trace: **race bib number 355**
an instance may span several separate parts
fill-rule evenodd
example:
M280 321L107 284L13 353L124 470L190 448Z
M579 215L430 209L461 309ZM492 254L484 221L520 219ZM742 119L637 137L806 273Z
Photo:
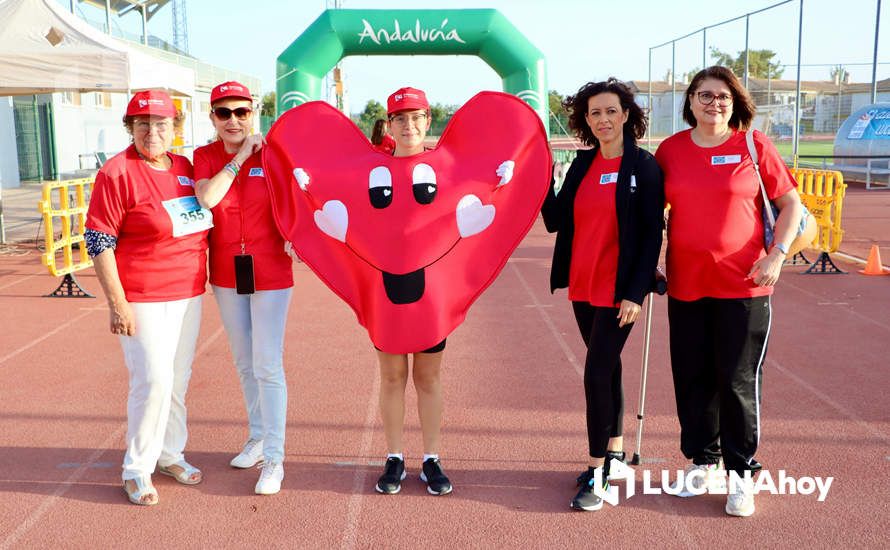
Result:
M173 237L178 237L195 233L207 230L213 227L212 218L212 213L208 210L200 206L195 196L187 196L163 201L161 202L171 219L173 228Z

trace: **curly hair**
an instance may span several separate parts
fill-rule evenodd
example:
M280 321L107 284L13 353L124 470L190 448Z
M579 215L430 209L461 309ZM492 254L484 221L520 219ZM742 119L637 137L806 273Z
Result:
M684 121L693 128L698 125L691 109L691 101L704 80L709 78L722 81L730 89L732 96L732 113L728 125L734 129L744 131L749 128L756 112L756 107L749 93L744 87L735 74L729 68L721 66L712 66L698 72L694 77L688 87L682 112Z
M569 114L569 126L579 140L586 145L593 146L599 146L598 140L594 135L586 120L589 98L604 93L613 93L618 97L622 109L628 116L625 126L624 136L639 140L645 135L648 123L642 108L635 101L633 92L628 85L612 76L608 80L599 82L588 82L579 89L577 93L566 98L563 105Z

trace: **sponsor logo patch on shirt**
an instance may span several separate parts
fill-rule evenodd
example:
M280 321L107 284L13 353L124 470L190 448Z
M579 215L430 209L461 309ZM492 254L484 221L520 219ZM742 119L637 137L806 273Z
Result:
M726 155L712 156L711 161L713 166L720 165L737 164L741 162L741 155Z
M178 180L180 185L183 186L187 186L194 187L194 180L186 176L178 176Z
M251 177L264 177L264 173L263 168L257 167L255 167L250 169L248 176Z
M599 183L604 185L605 184L609 184L616 183L618 179L618 172L611 173L607 173L601 174Z

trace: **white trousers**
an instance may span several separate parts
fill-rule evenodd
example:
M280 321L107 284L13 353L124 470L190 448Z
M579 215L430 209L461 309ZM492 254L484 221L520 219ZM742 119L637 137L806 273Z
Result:
M184 459L183 452L187 439L185 398L201 320L201 295L188 299L165 302L130 303L135 316L136 332L135 336L119 336L129 374L127 449L123 465L123 480L152 474L157 464L166 466Z
M287 393L283 363L284 332L292 288L262 291L246 295L238 295L235 289L212 286L228 337L233 358L240 380L247 412L250 438L264 441L263 452L265 461L283 462L284 457L284 446L286 423Z

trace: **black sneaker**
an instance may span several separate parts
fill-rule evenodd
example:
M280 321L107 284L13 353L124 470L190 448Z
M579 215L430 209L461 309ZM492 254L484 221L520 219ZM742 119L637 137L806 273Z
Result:
M404 461L396 457L388 457L384 467L384 473L380 477L375 487L375 491L385 494L397 494L401 488L401 480L405 479L406 475Z
M452 492L452 486L449 479L442 470L438 459L434 458L430 458L423 462L422 471L420 475L420 479L428 484L427 490L430 494L437 495L444 495Z
M601 497L595 494L593 490L595 481L595 477L591 474L588 481L582 485L578 492L572 501L570 505L572 509L582 511L595 511L601 509L603 505L603 501ZM604 480L604 489L608 489L609 483Z
M587 484L593 477L594 473L594 468L588 467L586 471L582 472L576 479L576 486L580 487Z

